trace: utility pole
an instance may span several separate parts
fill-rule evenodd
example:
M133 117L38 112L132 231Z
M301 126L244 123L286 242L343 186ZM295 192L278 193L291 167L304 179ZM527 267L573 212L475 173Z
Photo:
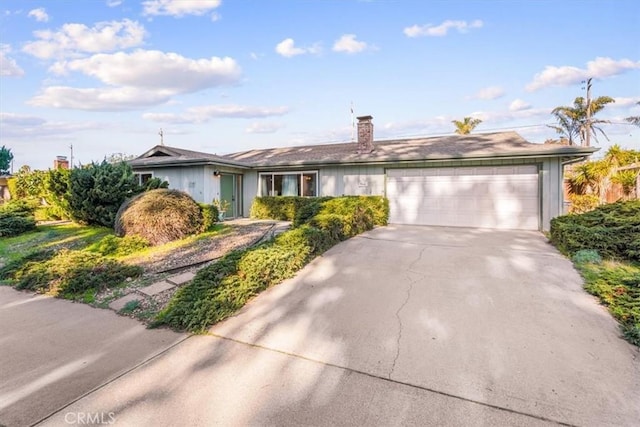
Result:
M591 94L592 78L588 78L586 82L586 89L587 93L586 98L586 119L585 126L586 126L585 133L586 131L585 140L585 146L588 147L590 146L591 128Z
M164 146L163 136L164 136L163 130L161 127L159 132L160 140L160 145L163 146Z
M74 161L73 152L73 144L71 144L69 148L70 148L70 169L73 169L73 159Z

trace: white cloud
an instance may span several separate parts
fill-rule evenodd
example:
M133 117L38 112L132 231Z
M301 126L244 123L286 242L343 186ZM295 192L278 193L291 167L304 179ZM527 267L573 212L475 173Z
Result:
M156 90L165 90L173 94L194 92L211 87L235 84L239 81L241 74L241 69L233 58L226 57L222 58L216 57L197 59L187 58L176 53L168 53L152 50L137 50L131 53L99 54L87 58L55 63L50 70L58 74L63 74L69 71L78 71L90 76L97 78L106 84L114 86L126 86Z
M33 17L36 21L41 22L47 22L49 21L49 17L44 8L38 8L36 9L30 10L28 13L28 17Z
M367 43L360 41L356 40L356 34L344 34L337 40L335 42L333 46L333 50L337 52L341 52L351 54L359 53L368 48Z
M572 66L546 66L543 71L535 75L532 81L526 86L526 90L532 92L546 87L555 86L567 86L580 83L580 82L589 78L601 79L617 75L629 70L636 69L640 69L640 61L634 61L627 59L616 60L606 57L598 57L591 61L587 62L587 66L583 69Z
M529 104L523 100L519 99L514 99L516 100L512 101L509 107L509 111L514 112L520 111L527 110L531 108L531 105Z
M0 44L0 77L20 77L24 75L24 70L17 64L15 60L9 57L8 55L11 51L10 45L4 44Z
M475 96L475 97L479 99L490 100L496 99L502 97L505 93L504 89L498 86L490 86L492 87L487 87L480 90Z
M25 44L23 51L41 59L48 59L69 56L77 56L81 53L94 53L105 52L138 46L142 44L146 33L144 27L137 22L126 19L119 21L101 22L90 28L83 24L73 23L65 24L56 32L48 30L34 32L34 36L39 40L29 42Z
M447 20L436 26L431 24L421 25L413 25L404 29L404 34L408 37L432 36L437 37L446 36L450 29L455 29L460 33L465 33L472 29L481 28L484 23L480 20L475 20L471 22Z
M281 123L273 123L255 122L248 126L245 130L246 133L257 134L262 134L275 133L280 129L284 127Z
M170 16L181 17L187 15L192 15L201 16L215 9L220 6L221 2L220 0L150 0L142 2L143 8L143 15L148 16Z
M117 111L134 110L167 102L173 94L165 91L153 91L129 87L109 88L77 88L62 86L50 86L27 102L32 106L91 111Z
M282 56L289 58L295 56L305 54L316 54L320 53L321 49L320 45L317 43L309 47L296 47L293 38L287 38L281 42L276 45L275 51Z
M107 6L110 7L116 7L122 4L124 2L121 0L107 0L106 3Z
M32 141L34 137L43 138L55 138L68 137L73 134L82 131L101 129L106 127L102 124L91 122L79 122L79 123L55 121L50 121L40 117L11 113L0 113L0 121L2 124L2 133L4 138L16 140L23 140Z
M161 123L182 124L204 123L216 118L240 118L244 119L253 118L261 118L277 116L282 116L290 110L286 107L259 107L236 105L207 105L188 108L185 113L180 114L168 113L147 113L142 115L144 119Z
M609 104L608 103L607 108L618 108L635 107L640 100L640 97L614 97L615 103Z
M108 86L99 88L76 88L64 86L50 86L29 101L30 105L96 111L115 111L136 109L168 102L173 97L180 94L192 93L212 87L237 84L241 76L241 70L234 59L213 57L206 59L195 59L187 58L175 53L166 53L157 51L138 50L132 53L98 54L87 58L58 62L51 66L50 71L62 75L71 72L80 72L88 76L94 77Z

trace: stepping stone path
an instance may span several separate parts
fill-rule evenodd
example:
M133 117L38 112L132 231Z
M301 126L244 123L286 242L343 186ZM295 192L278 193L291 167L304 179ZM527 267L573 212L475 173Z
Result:
M178 286L181 286L191 281L195 277L195 273L191 272L186 272L178 275L169 277L164 280L134 291L110 303L109 306L113 311L119 311L123 309L128 302L136 300L141 300L147 297L150 297Z
M185 272L167 278L164 280L142 288L134 290L128 294L110 303L109 307L115 311L119 311L123 309L128 302L138 300L153 296L171 289L187 284L195 277L195 273L191 272ZM264 241L272 239L290 228L291 222L280 221L275 223L273 227L258 241L253 244L258 244Z
M119 311L123 309L127 303L133 301L142 299L143 298L138 295L134 293L130 293L114 301L109 304L109 307L115 311Z

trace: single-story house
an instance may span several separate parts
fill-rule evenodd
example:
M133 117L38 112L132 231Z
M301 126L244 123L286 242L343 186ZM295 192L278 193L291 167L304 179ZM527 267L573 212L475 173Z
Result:
M548 230L552 219L563 213L563 165L587 159L597 148L530 143L514 132L508 132L387 140L374 140L372 116L358 117L358 140L353 142L252 150L225 155L216 155L158 145L130 162L141 182L155 176L169 182L170 187L188 192L196 201L210 203L215 199L229 201L230 207L226 217L248 217L255 196L298 196L383 195L390 200L390 223L515 229Z

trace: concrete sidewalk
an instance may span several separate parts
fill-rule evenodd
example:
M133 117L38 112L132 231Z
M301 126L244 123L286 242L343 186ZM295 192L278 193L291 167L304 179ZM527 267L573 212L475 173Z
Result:
M187 335L164 330L149 330L135 320L119 316L109 310L103 310L63 300L17 291L1 285L0 290L0 396L0 425L12 426L25 426L30 425L71 402L185 339Z

